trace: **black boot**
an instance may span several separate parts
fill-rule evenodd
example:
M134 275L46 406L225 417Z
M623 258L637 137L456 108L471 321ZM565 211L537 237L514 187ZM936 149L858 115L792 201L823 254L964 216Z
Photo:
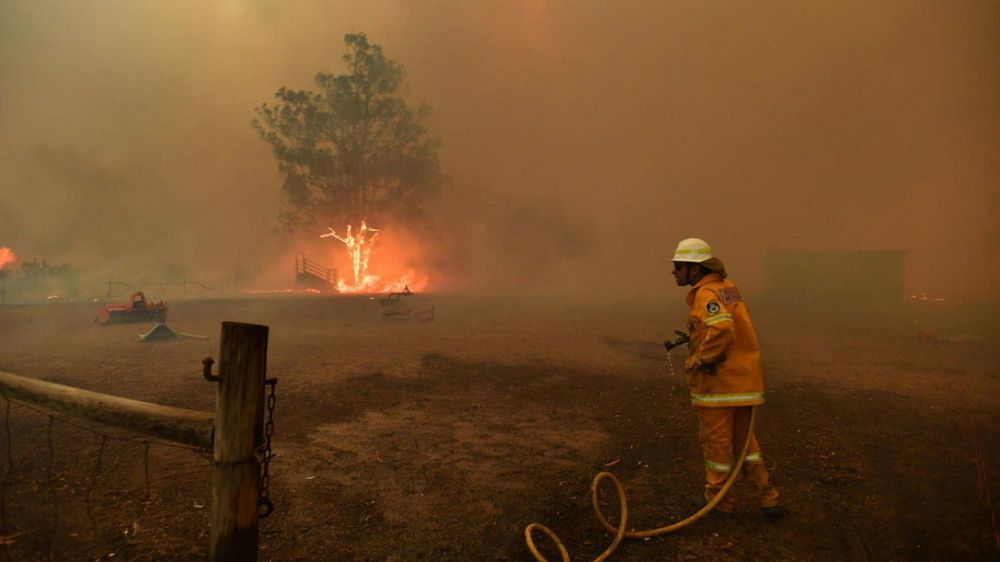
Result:
M735 514L727 511L723 511L716 507L707 513L704 517L709 519L726 520L730 520L735 518ZM709 502L703 498L695 498L692 502L692 506L695 511L696 512L700 510Z
M769 506L767 507L762 507L761 510L762 515L767 519L771 521L775 521L783 519L788 514L788 510L781 506Z

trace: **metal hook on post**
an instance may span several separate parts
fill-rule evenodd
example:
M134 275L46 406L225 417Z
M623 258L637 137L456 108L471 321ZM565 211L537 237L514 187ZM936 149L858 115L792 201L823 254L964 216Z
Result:
M267 517L273 512L274 506L272 502L267 498L261 497L263 498L258 499L258 518L263 519Z
M207 381L214 382L219 382L222 380L220 376L212 374L212 365L214 364L214 360L211 357L207 357L202 360L203 368L203 376Z

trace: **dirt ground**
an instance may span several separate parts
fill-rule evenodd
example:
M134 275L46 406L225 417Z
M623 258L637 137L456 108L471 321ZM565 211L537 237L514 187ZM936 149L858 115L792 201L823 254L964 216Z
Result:
M627 487L631 528L660 526L688 515L700 490L703 466L696 438L696 421L680 371L683 349L668 356L660 343L684 324L680 290L639 302L415 296L403 306L419 309L435 306L434 321L384 320L378 299L330 297L173 302L167 324L176 331L210 337L141 344L135 334L150 324L95 325L96 303L0 305L0 370L147 401L206 411L214 409L214 387L199 375L203 356L218 357L220 322L230 320L270 326L268 374L278 378L271 488L275 511L261 523L260 560L291 561L531 560L522 539L525 526L538 521L557 531L575 560L593 560L612 539L595 521L589 503L589 482L601 469L613 471ZM798 319L777 307L750 302L765 357L767 400L757 420L764 456L791 515L776 524L762 519L742 484L740 511L734 520L704 520L673 535L624 543L611 559L625 561L830 560L996 560L995 519L1000 502L1000 328L992 310L969 306L935 310L914 305L877 321L846 315L835 322L813 313ZM0 465L4 479L0 492L0 560L195 560L207 557L210 462L201 454L0 400ZM920 328L933 328L940 341L918 342ZM551 561L559 558L539 537ZM616 501L606 493L609 514Z

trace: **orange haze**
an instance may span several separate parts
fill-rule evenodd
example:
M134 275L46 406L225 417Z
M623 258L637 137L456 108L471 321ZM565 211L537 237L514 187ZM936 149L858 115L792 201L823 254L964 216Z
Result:
M407 68L410 100L432 105L431 130L442 138L441 164L453 183L430 208L434 223L412 241L401 231L386 234L383 259L428 273L430 290L648 295L670 286L666 258L679 238L698 235L709 240L749 292L763 288L763 258L770 248L908 249L906 286L910 292L990 298L1000 269L1000 235L996 219L1000 197L1000 4L994 1L690 2L403 1L343 2L300 1L99 2L7 0L0 5L0 240L23 260L42 259L85 269L99 291L101 280L191 278L213 286L238 277L275 288L292 282L295 251L333 254L335 245L309 232L292 238L276 228L280 180L268 147L249 126L254 107L270 100L278 87L310 88L316 71L341 72L342 36L361 30Z

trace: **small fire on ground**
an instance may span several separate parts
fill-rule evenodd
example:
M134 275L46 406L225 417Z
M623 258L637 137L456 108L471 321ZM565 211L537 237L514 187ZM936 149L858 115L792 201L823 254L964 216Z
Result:
M261 295L284 294L292 294L296 295L301 294L314 294L319 295L323 292L315 288L300 289L284 288L286 289L243 289L242 291L247 294Z
M352 267L353 283L348 283L342 278L338 279L338 290L342 293L380 293L401 291L405 288L415 291L421 291L426 287L427 279L425 275L419 275L411 270L393 279L385 279L368 271L372 257L375 252L375 244L381 233L381 229L371 227L363 220L359 229L354 230L352 225L348 224L345 235L339 235L332 227L328 227L328 232L319 236L323 238L335 238L346 246Z
M924 292L919 292L908 297L912 300L926 302L944 302L948 300L946 297L940 296L931 296Z
M2 270L6 264L10 263L16 260L16 257L14 253L10 248L4 247L0 247L0 270Z

